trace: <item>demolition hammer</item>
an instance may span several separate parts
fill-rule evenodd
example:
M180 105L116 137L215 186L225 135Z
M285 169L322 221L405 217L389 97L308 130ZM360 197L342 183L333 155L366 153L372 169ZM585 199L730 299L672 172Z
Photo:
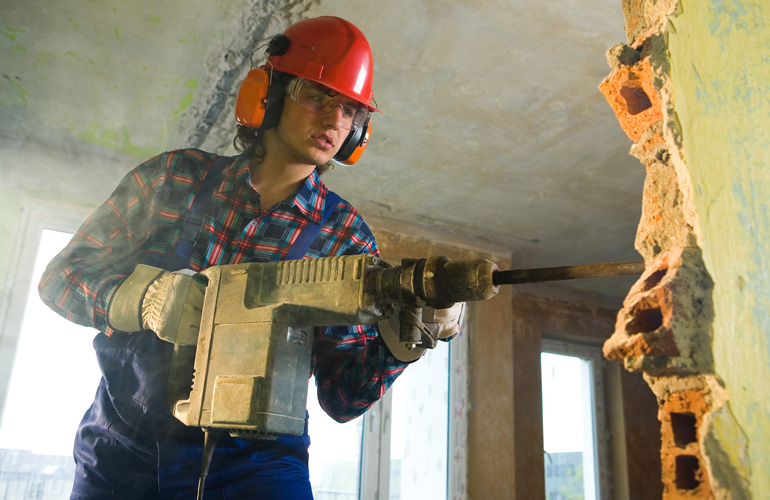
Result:
M404 259L400 266L391 266L374 255L365 254L267 263L236 264L212 267L201 272L207 281L199 335L196 346L175 345L168 388L169 407L174 416L188 426L200 427L205 432L204 453L199 492L200 497L217 437L224 431L235 437L258 439L276 439L280 434L303 435L315 327L375 324L399 312L401 342L411 349L416 347L435 348L437 340L420 320L422 307L449 308L455 303L490 299L498 293L500 285L641 274L645 264L641 261L502 271L493 262L482 259L453 261L445 257Z

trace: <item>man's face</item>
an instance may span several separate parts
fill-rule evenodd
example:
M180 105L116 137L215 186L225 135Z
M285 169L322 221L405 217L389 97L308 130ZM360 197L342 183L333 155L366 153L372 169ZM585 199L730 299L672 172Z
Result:
M283 153L288 154L290 161L312 165L321 165L327 162L338 152L352 125L353 116L359 107L358 103L342 95L335 95L322 86L306 82L298 97L292 98L287 92L280 121L275 130L278 141L277 145Z

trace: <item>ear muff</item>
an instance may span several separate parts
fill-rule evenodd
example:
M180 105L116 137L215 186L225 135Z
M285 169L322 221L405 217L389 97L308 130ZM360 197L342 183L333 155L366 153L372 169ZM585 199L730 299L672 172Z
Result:
M271 83L270 73L262 69L251 69L242 82L236 99L235 110L236 121L241 125L252 128L270 128L277 125L282 111L284 92L283 86L276 74Z
M362 126L351 130L337 153L333 159L337 162L344 165L352 165L358 161L367 145L371 131L370 119L367 119Z

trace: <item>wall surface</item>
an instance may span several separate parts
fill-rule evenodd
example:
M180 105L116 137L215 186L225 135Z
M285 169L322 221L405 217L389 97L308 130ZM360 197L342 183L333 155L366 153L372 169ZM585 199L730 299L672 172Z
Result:
M669 45L672 83L677 117L681 126L685 162L692 182L694 202L699 218L704 262L713 279L714 331L713 351L715 370L728 388L730 410L740 428L715 423L716 433L733 462L741 466L740 473L750 477L752 499L768 498L770 491L770 392L767 382L770 378L770 201L770 4L764 0L720 1L681 0L679 13L670 19Z

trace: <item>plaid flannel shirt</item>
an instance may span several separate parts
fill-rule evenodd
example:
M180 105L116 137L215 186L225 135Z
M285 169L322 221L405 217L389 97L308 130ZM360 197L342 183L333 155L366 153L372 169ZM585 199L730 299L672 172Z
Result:
M146 252L168 253L173 249L197 188L216 155L196 150L180 150L162 154L142 164L125 176L112 195L81 226L65 249L48 266L39 285L41 299L56 312L75 323L96 328L109 335L113 332L106 322L106 311L113 293L135 266L143 261ZM242 154L226 167L220 184L213 192L210 209L191 259L190 268L197 272L210 266L248 262L274 262L283 259L308 221L321 222L327 190L316 171L308 177L296 194L260 213L259 195L250 184L249 155ZM378 334L376 325L318 328L313 358L319 402L328 414L339 421L347 421L362 414L381 397L406 366L394 358ZM379 254L374 236L357 211L343 199L328 219L305 256L318 257L366 253Z

